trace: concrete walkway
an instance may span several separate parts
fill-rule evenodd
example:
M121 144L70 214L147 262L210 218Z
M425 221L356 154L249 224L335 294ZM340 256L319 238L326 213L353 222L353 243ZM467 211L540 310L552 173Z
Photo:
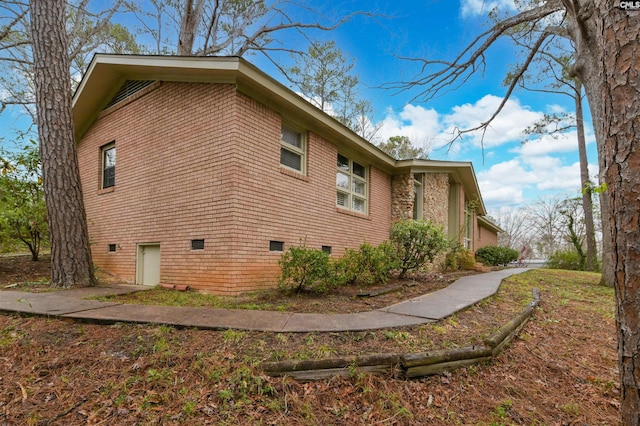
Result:
M135 305L86 300L87 297L128 293L141 290L140 286L121 285L115 286L86 288L40 293L31 293L6 290L0 291L0 311L15 312L72 319L109 324L119 322L160 324L208 329L237 329L276 332L320 332L359 331L431 323L447 317L496 293L502 280L508 276L526 271L526 268L510 268L499 271L463 277L444 289L383 308L371 311L351 314L315 314L246 310Z

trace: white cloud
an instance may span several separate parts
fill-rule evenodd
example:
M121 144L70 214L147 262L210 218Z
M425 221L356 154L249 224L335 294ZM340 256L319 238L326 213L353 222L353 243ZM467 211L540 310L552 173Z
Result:
M526 157L546 155L554 153L572 152L577 150L577 132L575 131L565 133L556 135L544 135L539 138L529 141L518 147L509 151Z
M496 8L503 10L515 10L515 3L511 0L483 1L485 0L463 0L461 3L461 13L463 17L466 17L482 15L483 16L489 14L487 13Z
M376 140L385 140L392 136L402 135L410 137L414 144L423 147L427 146L432 150L447 149L449 154L456 154L470 143L473 148L490 148L521 139L521 131L535 121L541 119L543 114L522 106L517 99L508 100L500 114L494 120L485 133L479 131L467 134L465 141L449 146L457 131L474 127L488 120L498 107L503 98L491 95L487 95L473 103L468 103L453 107L449 114L439 114L436 110L414 105L406 105L401 111L397 113L389 109L381 123L381 127L376 136Z
M523 192L527 187L536 184L536 177L524 168L517 158L504 162L493 165L489 170L477 173L477 178L485 204L501 205L506 204L519 204L524 200Z
M558 167L554 169L540 170L538 174L539 180L537 187L540 190L556 190L577 191L580 187L580 172L579 163L575 163L567 166Z
M451 132L456 128L463 129L478 125L489 118L503 99L492 95L487 95L476 101L456 106L446 113L414 105L406 105L399 113L389 109L376 136L378 140L385 140L392 136L401 135L410 137L416 146L424 147L423 141L428 141L430 158L448 159L479 162L491 162L491 167L476 174L485 205L493 210L504 206L515 206L527 203L542 193L559 192L566 194L578 193L580 186L580 173L577 158L577 139L575 130L554 136L544 135L521 146L522 130L543 117L543 110L562 112L562 108L556 105L546 105L544 109L536 111L520 103L517 99L509 100L484 136L484 149L481 156L480 151L482 136L479 131L450 146ZM592 144L595 140L591 128L587 127L587 142ZM590 165L590 177L597 173L597 165Z
M508 205L517 205L530 198L529 194L547 191L561 192L567 194L577 194L581 186L580 179L580 163L576 162L564 166L560 158L548 156L530 157L526 158L519 156L512 159L494 165L486 171L479 172L477 176L484 202L493 209ZM598 168L596 164L589 164L589 176L594 176Z
M485 204L496 205L518 205L524 202L523 189L518 187L512 186L496 185L490 182L486 182L480 185L483 200Z
M376 134L377 141L386 141L389 137L396 136L408 136L415 145L421 147L429 146L433 138L440 131L439 115L435 110L408 104L399 113L395 113L392 109L387 110L386 117L382 120L380 129Z
M521 132L529 125L543 117L542 112L536 112L522 106L517 99L509 99L500 113L492 122L485 132L479 131L467 134L468 140L476 147L490 148L521 139ZM454 107L453 112L443 117L443 125L444 129L441 136L443 138L449 135L457 129L466 129L476 127L482 123L488 121L498 108L503 99L493 95L486 95L474 104L469 103Z

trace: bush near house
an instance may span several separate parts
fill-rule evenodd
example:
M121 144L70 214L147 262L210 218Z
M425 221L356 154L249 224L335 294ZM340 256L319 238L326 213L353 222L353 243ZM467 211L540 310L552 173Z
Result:
M389 243L385 241L377 247L365 242L360 246L359 250L347 249L343 257L335 261L334 265L335 269L336 279L339 285L350 285L354 284L371 285L387 282L391 270L397 269L399 265L396 253L394 249Z
M486 246L477 250L475 255L477 260L486 265L493 266L505 266L511 262L516 261L519 256L519 252L514 249L506 247L490 246Z
M418 269L422 267L428 262L433 262L434 258L448 247L449 243L442 227L429 221L419 220L407 220L394 223L392 227L390 235L391 245L395 248L400 264L400 274L399 278L405 278L407 271Z
M282 256L278 262L281 272L278 282L280 290L298 292L306 291L325 293L338 286L355 284L370 285L383 283L387 281L392 270L400 270L399 278L404 278L407 272L423 267L427 262L432 262L436 256L450 245L441 227L427 221L408 220L395 223L391 229L390 242L385 241L377 247L365 242L357 250L347 249L343 257L333 261L326 252L301 246L289 248Z
M454 244L451 249L446 255L443 266L443 270L447 271L448 270L454 271L461 270L471 270L475 268L476 261L474 255L470 250L466 249L459 244Z
M308 248L304 245L291 247L283 254L278 263L281 269L281 274L278 281L278 286L281 290L298 292L307 291L322 293L328 292L334 284L333 271L330 262L329 254L321 250Z

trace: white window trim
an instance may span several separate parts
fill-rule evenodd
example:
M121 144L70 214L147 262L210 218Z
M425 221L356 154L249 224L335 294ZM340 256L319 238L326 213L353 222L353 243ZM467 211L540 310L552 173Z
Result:
M470 250L472 249L473 235L473 213L469 207L468 202L465 202L464 215L464 235L463 239L465 249Z
M114 177L114 184L110 186L105 186L106 152L112 149L116 150L116 146L115 141L105 145L101 147L100 154L101 159L100 161L101 165L100 172L100 189L107 189L115 187L115 174ZM117 150L116 152L116 163L114 166L114 170L117 166Z
M347 189L336 184L336 206L341 209L361 214L368 214L368 209L369 175L369 168L355 160L355 162L363 167L365 176L364 178L353 173L353 166L354 160L346 155L338 153L340 155L344 157L348 160L349 168L348 172L336 166L336 173L341 173L349 176L349 188ZM362 211L353 208L353 198L355 197L364 201L364 210ZM364 184L364 192L363 194L353 191L353 183L355 180ZM337 201L337 193L343 193L347 198L347 206L340 205Z
M281 125L282 129L286 128L300 134L301 147L297 147L285 141L281 137L280 144L281 148L296 154L300 155L301 169L299 170L295 168L285 165L280 162L280 166L288 170L305 175L306 175L306 165L307 137L306 132L302 131L295 127L285 123Z

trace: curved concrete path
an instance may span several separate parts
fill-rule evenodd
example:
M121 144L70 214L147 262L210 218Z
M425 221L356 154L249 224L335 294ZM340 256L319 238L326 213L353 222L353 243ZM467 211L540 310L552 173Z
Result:
M87 297L127 293L141 290L141 286L120 285L116 286L85 288L42 293L31 293L6 290L0 291L0 311L17 312L35 315L51 316L102 323L126 322L160 324L208 329L238 329L275 332L320 332L359 331L431 323L447 317L496 293L502 280L513 274L524 272L527 268L511 268L503 270L463 277L446 288L387 307L371 311L351 314L315 314L246 310L135 305L86 300Z

